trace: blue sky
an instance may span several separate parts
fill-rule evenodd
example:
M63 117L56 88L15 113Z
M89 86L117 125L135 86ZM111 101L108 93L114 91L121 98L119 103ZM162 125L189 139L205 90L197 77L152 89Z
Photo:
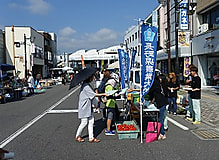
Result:
M30 26L37 30L43 30L47 32L56 32L58 39L58 50L59 54L66 52L74 52L80 49L101 49L120 44L123 40L124 34L130 27L137 24L137 18L145 19L158 5L157 0L1 0L0 7L0 29L4 29L4 26L8 26L12 25L19 26Z

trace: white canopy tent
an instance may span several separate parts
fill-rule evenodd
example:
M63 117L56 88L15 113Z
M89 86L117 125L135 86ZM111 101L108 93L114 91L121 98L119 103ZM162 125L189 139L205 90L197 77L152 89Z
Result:
M119 68L119 61L117 61L113 63L108 66L109 69L112 69Z

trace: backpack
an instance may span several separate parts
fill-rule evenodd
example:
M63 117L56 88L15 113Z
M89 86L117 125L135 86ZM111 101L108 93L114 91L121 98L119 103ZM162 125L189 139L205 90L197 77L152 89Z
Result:
M98 91L98 93L105 93L105 85L109 78L103 78L100 84L97 89Z

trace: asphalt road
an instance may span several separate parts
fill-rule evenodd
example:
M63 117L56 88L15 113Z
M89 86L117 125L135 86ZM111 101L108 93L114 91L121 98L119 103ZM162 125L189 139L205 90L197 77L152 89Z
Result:
M68 86L60 85L62 86L54 86L46 91L46 93L32 96L15 102L11 102L4 104L0 104L0 147L15 153L15 160L52 160L56 159L61 160L72 160L76 159L83 160L104 159L108 160L119 159L152 159L185 160L196 160L194 159L204 160L208 159L215 160L219 157L219 140L202 140L191 132L197 128L197 127L186 121L180 116L175 116L169 115L169 117L184 126L189 128L189 130L184 130L174 124L169 122L169 129L167 133L167 139L150 143L140 143L140 138L132 140L119 140L117 135L113 136L104 136L104 124L101 114L95 114L95 135L102 141L97 144L88 143L87 128L82 135L86 138L84 143L78 143L74 141L75 133L80 122L77 117L77 111L76 113L79 90L75 88L70 91L68 90Z

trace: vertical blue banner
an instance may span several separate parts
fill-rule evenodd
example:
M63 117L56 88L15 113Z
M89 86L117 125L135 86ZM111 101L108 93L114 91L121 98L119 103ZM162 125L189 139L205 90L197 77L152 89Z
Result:
M187 11L188 4L188 0L182 0L182 2L180 4L180 9L181 7L180 12L180 29L184 30L188 30L188 25L189 27L188 22L189 24L188 19L188 9Z
M141 41L142 45L141 50L141 93L142 95L141 100L143 103L144 97L147 94L153 83L155 75L156 60L157 50L157 28L154 26L149 27L148 25L142 24L141 29Z
M131 64L130 69L134 68L135 60L136 52L137 54L136 50L133 50L131 60Z
M124 50L118 49L119 61L120 70L121 82L122 89L126 88L125 87L125 82L129 81L129 70L130 66L129 62L130 64L129 59L129 54L124 52Z

